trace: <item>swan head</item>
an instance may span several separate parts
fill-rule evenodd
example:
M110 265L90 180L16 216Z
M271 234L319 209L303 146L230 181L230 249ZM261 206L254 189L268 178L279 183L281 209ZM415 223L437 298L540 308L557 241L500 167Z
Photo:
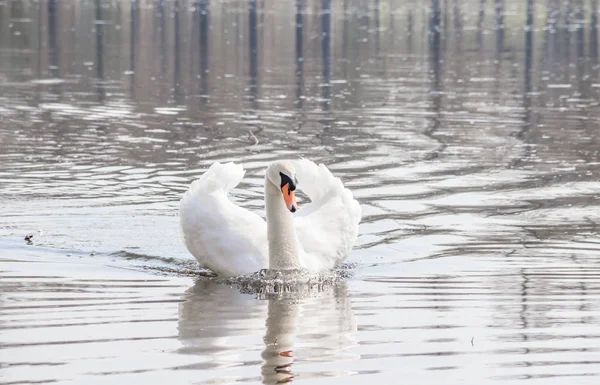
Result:
M296 175L296 171L292 162L287 160L282 160L271 163L267 169L267 179L276 187L281 191L286 205L291 212L295 212L298 207L295 197L295 191L297 183Z

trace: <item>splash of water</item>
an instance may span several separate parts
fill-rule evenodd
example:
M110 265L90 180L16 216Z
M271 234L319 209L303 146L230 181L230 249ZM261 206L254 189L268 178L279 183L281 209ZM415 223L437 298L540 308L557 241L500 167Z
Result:
M321 272L317 274L311 273L304 269L293 269L285 270L263 269L251 275L241 276L224 279L218 279L218 281L225 284L236 285L241 292L249 294L255 294L261 299L284 298L290 297L297 298L305 298L317 295L322 292L327 290L344 280L352 276L351 268L354 268L354 264L344 264L332 270Z

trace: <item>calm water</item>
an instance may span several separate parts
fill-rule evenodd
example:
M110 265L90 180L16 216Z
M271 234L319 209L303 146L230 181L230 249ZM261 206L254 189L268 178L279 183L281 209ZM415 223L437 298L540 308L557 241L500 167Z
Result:
M600 85L598 57L597 1L435 0L430 2L389 0L207 1L29 1L3 0L0 9L0 384L56 383L61 384L217 384L244 383L365 384L407 382L421 384L498 384L514 381L545 384L597 384L600 379L600 193ZM278 296L254 294L206 277L182 244L178 230L177 204L186 186L216 160L242 162L249 171L233 199L262 213L262 171L272 159L301 156L325 163L354 191L365 212L357 244L350 258L353 276L337 283Z

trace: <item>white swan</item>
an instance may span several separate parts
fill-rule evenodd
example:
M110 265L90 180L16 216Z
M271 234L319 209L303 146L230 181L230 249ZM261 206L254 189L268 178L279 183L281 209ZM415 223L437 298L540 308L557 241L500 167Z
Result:
M267 169L265 179L265 189L266 223L259 215L237 205L230 201L226 194L240 183L245 172L242 166L232 163L223 164L215 163L197 180L192 183L180 202L180 222L185 244L190 253L204 266L223 276L234 276L254 273L262 269L292 269L301 268L314 272L332 268L347 257L355 241L361 216L361 207L350 192L325 166L303 159L296 161L275 161ZM297 185L312 201L296 212L297 207L294 192Z

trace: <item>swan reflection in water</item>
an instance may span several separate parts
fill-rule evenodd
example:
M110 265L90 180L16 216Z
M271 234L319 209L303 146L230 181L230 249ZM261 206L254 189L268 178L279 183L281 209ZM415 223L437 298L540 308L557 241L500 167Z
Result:
M178 351L183 354L193 354L203 360L189 368L205 370L202 381L224 376L230 379L253 381L258 380L257 366L261 365L262 383L267 384L287 383L293 381L299 370L301 379L322 375L301 369L311 362L331 362L349 358L348 348L356 344L355 339L356 328L345 281L323 286L307 286L288 288L285 293L246 294L237 287L210 280L202 279L187 291L187 300L179 305L179 338L183 346Z
M264 362L262 369L263 384L274 384L291 382L295 376L292 370L295 336L298 331L298 320L300 313L299 304L290 299L284 298L280 299L269 299L268 312L266 324L266 333L264 338L265 346L262 355Z

